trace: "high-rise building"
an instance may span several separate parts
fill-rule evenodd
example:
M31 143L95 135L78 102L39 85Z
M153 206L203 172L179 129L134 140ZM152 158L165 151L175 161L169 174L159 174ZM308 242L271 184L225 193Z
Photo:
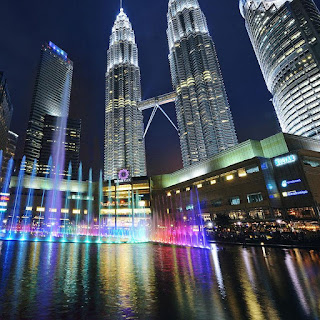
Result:
M142 112L138 110L138 104L141 100L140 69L138 63L138 49L135 40L135 35L128 17L121 8L114 24L110 38L109 48L107 52L106 95L105 122L105 143L104 166L104 176L105 180L117 178L120 171L126 168L130 173L131 177L138 177L146 175L146 169L145 146L143 136L143 117Z
M68 117L70 98L73 70L73 63L68 57L67 53L62 50L50 41L49 43L42 46L41 53L40 62L37 74L32 102L30 116L28 126L24 153L26 157L26 169L27 173L31 173L34 160L39 160L43 135L44 119L46 114L58 117Z
M15 133L11 131L8 131L6 148L4 154L3 154L5 163L6 161L7 163L10 159L15 157L18 140L19 136Z
M320 139L320 13L313 0L240 0L240 11L245 20L246 27L258 60L267 86L273 97L273 103L283 132Z
M7 138L6 148L5 149L3 155L2 174L3 178L4 177L7 170L8 163L11 158L14 159L16 154L16 150L19 136L15 133L11 131L8 131Z
M169 46L169 57L173 87L177 94L176 103L176 110L179 129L183 163L185 167L206 159L237 144L237 138L226 92L214 44L209 32L206 20L197 0L170 0L167 18L168 22L167 34Z
M11 121L13 111L13 107L11 101L9 92L6 79L5 78L3 72L0 72L0 150L2 150L5 152L7 144L8 134L9 129Z
M72 169L72 179L78 179L78 170L80 162L80 147L81 125L81 120L77 120L68 118L66 128L61 128L60 126L63 121L59 121L60 119L59 117L55 117L50 115L46 115L44 120L43 135L41 146L41 149L39 161L39 174L42 176L48 176L50 172L49 163L50 156L52 155L53 151L59 149L56 145L57 143L61 143L61 148L65 147L64 148L64 170L62 174L66 177L68 176L68 170L69 164L71 161ZM59 132L65 132L65 138L59 141L55 140ZM51 167L52 170L55 169Z

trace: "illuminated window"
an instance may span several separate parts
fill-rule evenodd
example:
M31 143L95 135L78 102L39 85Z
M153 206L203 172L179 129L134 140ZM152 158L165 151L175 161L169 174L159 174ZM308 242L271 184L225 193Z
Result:
M226 178L227 181L230 181L234 179L234 175L228 175Z
M211 180L210 183L211 185L215 185L217 182L217 180Z
M171 192L168 192L167 195L169 197L171 197Z
M260 171L258 166L254 166L254 167L247 168L246 170L247 174L250 174L255 173Z
M190 186L189 188L188 186L186 189L187 192L191 190Z
M202 184L198 184L197 187L199 189L203 187L203 185Z
M247 197L248 203L254 203L261 202L263 201L263 197L261 193L253 193L255 194L251 194L247 195Z
M240 169L238 172L238 176L241 177L246 177L247 175L247 173L245 169Z
M186 206L186 210L189 211L193 210L194 209L194 205L192 204L190 204Z
M178 190L177 189L176 194L180 194L180 190Z
M144 200L140 201L139 202L139 206L141 207L145 207L146 205L146 201L142 201Z
M240 198L239 196L235 196L235 197L230 198L229 203L230 201L230 205L240 205L241 201L240 202Z
M307 165L308 165L315 168L315 167L319 167L320 166L320 162L319 161L315 161L306 159L304 159L304 164Z

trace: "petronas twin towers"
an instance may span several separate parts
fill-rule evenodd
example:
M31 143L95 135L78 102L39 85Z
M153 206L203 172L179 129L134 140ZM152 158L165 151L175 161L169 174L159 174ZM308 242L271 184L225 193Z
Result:
M176 96L175 100L177 117L180 134L180 143L184 167L207 159L216 154L237 144L237 138L221 72L214 44L208 30L207 22L197 0L169 0L167 37L169 45L169 59L173 86ZM117 179L118 173L123 169L127 169L133 178L146 175L145 145L143 134L143 116L138 107L141 100L140 70L138 63L138 51L132 26L122 8L116 19L110 38L110 43L107 55L105 129L105 154L104 175L105 179Z
M145 145L143 139L143 117L142 112L138 110L138 104L141 100L140 69L138 63L138 51L134 33L131 23L121 7L121 9L114 24L110 38L110 43L107 55L106 92L105 127L105 141L104 174L105 180L110 179L116 179L118 174L123 169L128 169L132 177L146 176L146 168Z

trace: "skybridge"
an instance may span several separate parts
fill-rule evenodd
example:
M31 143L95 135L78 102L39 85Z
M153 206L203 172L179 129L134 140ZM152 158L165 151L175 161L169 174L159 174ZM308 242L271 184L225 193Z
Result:
M143 137L144 139L148 131L156 113L159 109L164 115L168 120L177 132L179 136L179 130L177 127L167 114L163 109L161 106L162 106L169 103L175 102L175 100L177 96L175 92L171 92L171 93L164 94L159 96L142 101L139 103L138 108L140 111L144 111L149 109L153 109L144 133Z

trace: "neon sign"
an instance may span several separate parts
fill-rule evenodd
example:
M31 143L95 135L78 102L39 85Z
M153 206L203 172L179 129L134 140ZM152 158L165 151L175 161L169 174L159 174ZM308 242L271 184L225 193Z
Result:
M295 155L289 155L284 157L278 158L277 157L274 161L275 165L278 167L286 165L292 163L296 162L297 158L297 156Z
M295 191L283 192L283 197L289 197L294 196L305 195L309 193L307 190L303 190L301 191Z
M67 55L68 56L66 52L65 52L53 43L50 40L49 45L56 53L57 53L64 58L67 59Z
M289 185L294 184L300 183L303 181L300 179L295 179L297 180L292 180L286 181L288 180L283 180L281 184L282 187L285 188Z
M124 182L128 181L129 179L130 181L130 174L129 170L125 169L121 169L118 174L118 177L119 181Z

